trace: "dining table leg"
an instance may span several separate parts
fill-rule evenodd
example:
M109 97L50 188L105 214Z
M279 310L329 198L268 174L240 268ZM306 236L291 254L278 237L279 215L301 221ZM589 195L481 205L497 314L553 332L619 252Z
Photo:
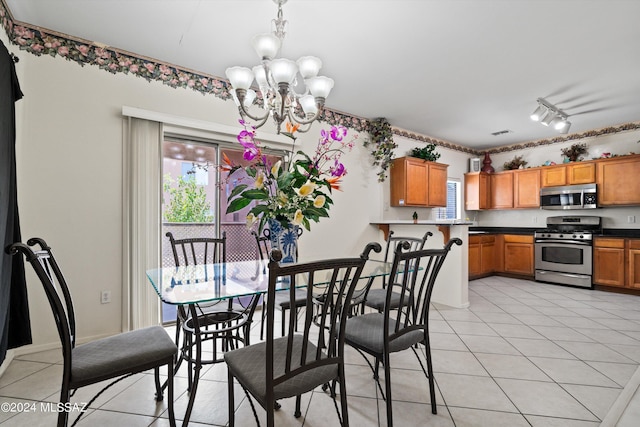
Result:
M190 304L189 309L194 331L193 335L195 339L195 359L193 365L193 378L189 392L189 400L183 421L183 427L187 427L189 423L190 418L194 405L199 378L200 371L202 367L202 341L199 322L195 304ZM187 375L191 376L190 371Z

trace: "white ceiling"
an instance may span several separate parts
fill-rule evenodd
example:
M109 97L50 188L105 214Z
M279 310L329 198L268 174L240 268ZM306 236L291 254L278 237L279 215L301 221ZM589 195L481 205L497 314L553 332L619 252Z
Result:
M307 54L322 58L324 65L320 73L335 79L335 87L327 101L328 108L367 118L386 117L393 126L478 149L559 136L554 130L528 119L540 96L570 114L571 134L640 120L640 0L290 0L283 7L284 18L290 23L280 56L296 59ZM232 65L254 66L258 60L249 42L256 33L269 32L278 7L270 0L5 0L14 19L223 78L225 69ZM490 133L509 129L512 133L494 136Z

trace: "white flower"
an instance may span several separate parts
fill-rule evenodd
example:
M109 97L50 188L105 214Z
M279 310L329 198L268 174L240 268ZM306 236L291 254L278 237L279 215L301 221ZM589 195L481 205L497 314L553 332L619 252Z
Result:
M313 203L314 207L317 208L321 208L324 206L326 199L324 195L318 195L315 199Z
M302 197L306 197L310 195L315 189L316 188L316 184L310 181L307 181L306 183L302 185L299 189L295 189L296 193L300 196Z
M253 213L249 213L246 218L246 225L248 229L252 228L252 227L257 220L258 219Z
M278 178L280 168L282 161L279 160L276 164L275 163L271 169L271 171L272 175L276 178Z
M299 209L295 211L294 217L292 223L295 225L301 225L304 218L304 216L301 210Z

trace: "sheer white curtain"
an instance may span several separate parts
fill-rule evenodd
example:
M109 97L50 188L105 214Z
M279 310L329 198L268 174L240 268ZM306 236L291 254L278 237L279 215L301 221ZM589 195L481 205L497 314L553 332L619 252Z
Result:
M160 267L161 223L161 151L163 131L162 123L130 117L124 117L123 180L123 277L122 322L124 330L130 330L158 324L160 320L160 301L146 276L146 269Z

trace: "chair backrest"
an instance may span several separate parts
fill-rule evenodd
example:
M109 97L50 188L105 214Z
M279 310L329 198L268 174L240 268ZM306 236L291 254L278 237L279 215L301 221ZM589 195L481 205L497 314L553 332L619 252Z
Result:
M167 232L166 235L170 241L176 266L181 266L226 263L226 232L222 232L222 237L216 238L195 238L175 239L171 232Z
M62 346L65 374L70 373L71 359L72 350L75 346L76 330L73 302L65 279L49 247L42 238L30 238L26 244L18 242L7 247L6 252L12 255L23 254L34 270L42 284L51 307ZM40 250L34 250L30 247L36 245L40 246Z
M258 259L262 260L266 259L269 255L270 251L270 246L269 242L270 242L268 235L259 236L259 235L256 231L252 230L251 233L254 237L256 241Z
M409 251L415 251L423 249L428 237L433 235L433 233L429 231L426 232L422 238L410 237L394 236L394 231L390 229L386 242L385 255L384 262L390 262L389 257L393 252L399 243L407 241L410 244Z
M278 249L271 252L269 266L269 281L266 312L267 332L266 372L267 392L272 393L276 385L306 371L323 365L339 363L343 360L344 332L352 295L371 250L381 253L381 246L377 243L368 244L360 257L324 260L315 262L278 265L278 261L283 257ZM292 308L299 296L295 291L300 286L306 287L306 310L304 318L304 326L299 334L294 334L296 321L295 316L289 316L286 338L287 342L285 360L275 361L284 364L284 375L274 378L274 367L275 293L288 294ZM321 305L313 304L318 295L313 289L321 285L325 299ZM312 328L313 324L320 328L320 333ZM315 347L315 351L308 345L310 341ZM295 346L302 339L303 346Z
M390 277L397 277L393 284L387 288L384 316L384 330L389 332L390 339L398 337L413 330L422 329L427 325L430 300L437 276L453 244L462 245L462 240L458 238L453 238L441 249L422 249L410 252L411 245L407 242L401 242L396 246ZM391 301L393 293L400 294L400 309L393 310ZM389 330L390 312L396 321L393 331ZM408 270L403 270L406 266L410 266Z
M394 254L394 252L398 244L405 242L409 245L408 251L413 252L423 249L429 236L433 236L433 233L429 231L425 232L422 238L410 237L394 236L394 231L390 230L387 238L384 262L391 262L390 255ZM386 288L389 279L397 276L387 276L389 277L381 276L382 283L382 287ZM411 267L412 260L406 260L402 263L407 265L402 267L403 270L409 270Z

